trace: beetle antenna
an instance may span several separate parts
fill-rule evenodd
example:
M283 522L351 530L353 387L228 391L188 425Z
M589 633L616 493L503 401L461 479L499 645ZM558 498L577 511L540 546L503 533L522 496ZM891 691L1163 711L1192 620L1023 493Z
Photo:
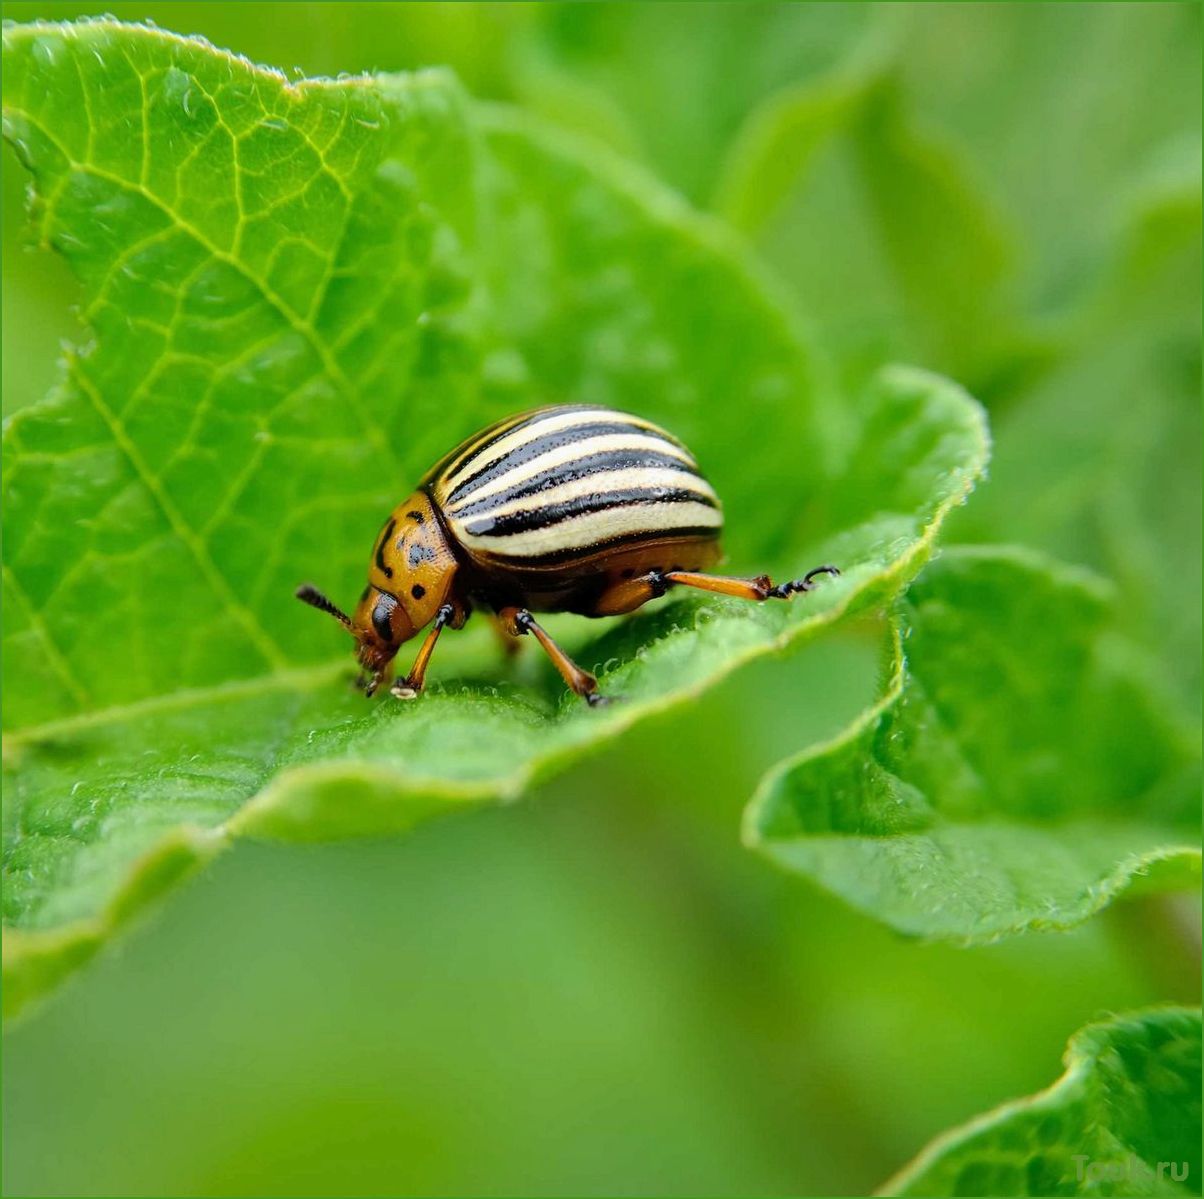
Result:
M303 602L333 616L347 629L351 631L351 619L321 592L311 584L302 584L295 592L296 597Z

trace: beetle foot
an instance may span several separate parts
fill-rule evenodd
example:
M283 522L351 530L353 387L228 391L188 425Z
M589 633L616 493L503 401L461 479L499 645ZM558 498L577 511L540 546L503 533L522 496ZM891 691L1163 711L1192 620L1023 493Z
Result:
M391 685L389 693L392 697L402 700L412 700L417 698L420 694L420 688L411 685L407 679L403 678L397 680Z
M766 593L766 598L789 599L795 594L807 591L811 589L803 580L791 580L784 583L770 587Z
M834 577L838 577L842 572L836 567L829 564L825 564L810 570L804 577L803 582L809 586L814 586L813 581L817 575L825 574Z
M833 565L823 565L809 571L802 579L791 580L770 588L767 594L767 598L787 599L794 594L807 592L812 590L816 587L815 579L821 575L839 576L841 572Z
M610 696L597 692L591 692L584 696L587 703L591 708L605 707L619 701L618 697Z

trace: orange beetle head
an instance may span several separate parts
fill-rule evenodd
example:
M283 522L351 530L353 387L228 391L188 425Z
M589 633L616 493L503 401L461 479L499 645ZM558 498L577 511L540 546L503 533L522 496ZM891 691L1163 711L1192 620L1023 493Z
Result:
M367 695L373 694L384 679L400 646L433 619L449 594L456 561L428 496L417 491L390 516L377 539L369 572L369 581L351 618L312 585L305 584L296 591L297 598L333 616L357 641L357 660L365 672L362 684Z

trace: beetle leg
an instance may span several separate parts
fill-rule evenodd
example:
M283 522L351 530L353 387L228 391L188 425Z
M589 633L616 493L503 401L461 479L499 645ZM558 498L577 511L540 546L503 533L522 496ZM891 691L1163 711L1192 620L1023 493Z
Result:
M495 614L490 622L503 652L508 660L515 659L522 650L523 644L510 630L499 615Z
M662 571L652 570L641 576L614 584L599 596L592 615L616 615L632 611L648 601L663 595L671 586L687 586L711 592L759 602L769 599L785 599L794 594L813 590L819 575L839 575L839 569L825 565L811 570L802 578L775 585L768 575L746 578L712 575L698 572L679 570Z
M817 576L826 575L837 578L841 572L837 567L830 565L822 565L807 572L803 578L788 581L770 588L768 598L787 598L796 593L807 592L815 589Z
M439 636L444 626L451 623L453 627L459 627L454 622L457 616L457 610L451 603L442 605L437 613L433 624L419 650L411 670L408 675L395 681L390 688L390 694L396 698L403 699L415 699L422 689L426 670Z
M739 578L711 575L687 571L668 571L662 577L667 584L688 586L717 593L755 601L763 601L769 599L786 599L796 593L806 592L814 589L816 577L824 574L836 576L841 572L833 566L825 565L811 570L802 578L775 585L767 574L751 578Z
M663 572L653 570L641 576L614 582L599 595L593 606L590 614L594 616L620 615L632 612L650 600L664 595L670 586Z
M571 690L586 700L590 706L601 706L611 701L597 692L597 680L593 675L575 664L525 608L507 607L497 612L500 625L512 636L517 637L530 633L537 639Z

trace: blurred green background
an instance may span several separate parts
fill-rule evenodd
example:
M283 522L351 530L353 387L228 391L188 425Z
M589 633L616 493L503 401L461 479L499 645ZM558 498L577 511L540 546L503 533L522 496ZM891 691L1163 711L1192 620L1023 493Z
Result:
M683 713L651 723L517 806L443 820L398 843L283 850L239 844L154 920L4 1038L4 1191L9 1194L861 1193L876 1186L942 1128L1052 1081L1066 1037L1100 1012L1198 996L1193 904L1127 902L1072 934L1039 935L976 951L909 944L745 852L738 843L739 810L765 768L812 738L835 734L875 693L876 631L868 626L744 672ZM756 5L4 4L11 20L105 12L207 37L258 61L312 75L450 64L477 96L513 101L631 156L700 205L734 221L778 271L850 384L881 361L899 357L951 373L989 404L998 445L991 479L953 524L954 539L1023 541L1108 573L1120 587L1126 623L1173 703L1198 711L1200 576L1200 19L1197 5ZM61 261L26 250L22 170L4 150L4 412L35 401L52 383L59 340L83 337L70 312L76 291Z

